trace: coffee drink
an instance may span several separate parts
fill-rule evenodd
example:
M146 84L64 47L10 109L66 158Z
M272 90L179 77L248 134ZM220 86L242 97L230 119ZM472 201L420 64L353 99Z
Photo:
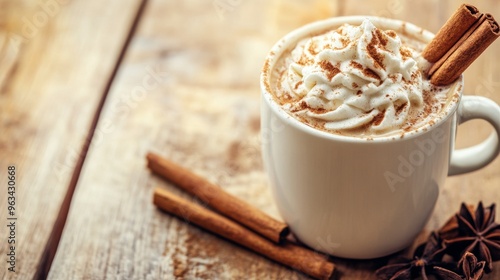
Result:
M283 53L272 72L271 89L278 104L291 115L304 123L317 129L337 134L365 138L392 136L402 137L407 133L431 125L448 103L450 88L433 86L427 78L421 66L420 54L426 44L406 34L399 34L391 30L382 30L375 27L369 19L365 19L360 26L345 24L334 30L312 35L299 41L293 49Z
M424 72L431 64L419 58L423 47L432 40L433 34L411 23L386 18L363 16L332 17L306 25L288 33L273 46L265 60L260 78L261 94L261 127L263 164L269 176L271 190L280 214L298 240L316 250L344 258L376 258L396 252L410 245L421 232L431 215L447 175L456 175L476 170L486 165L496 158L500 149L500 106L485 97L463 95L463 76L445 88L432 86ZM467 149L455 150L454 145L458 124L473 119L484 119L495 128L493 134L481 143Z

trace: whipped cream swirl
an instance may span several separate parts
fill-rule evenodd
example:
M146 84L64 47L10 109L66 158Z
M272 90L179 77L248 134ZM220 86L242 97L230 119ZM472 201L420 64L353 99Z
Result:
M284 108L294 114L322 121L325 129L338 131L365 128L370 132L380 134L403 127L410 114L410 109L423 108L422 92L425 85L416 60L417 52L403 45L400 39L394 31L383 31L375 27L367 18L360 26L344 25L333 31L300 41L292 52L288 67L280 78L281 100L285 100Z

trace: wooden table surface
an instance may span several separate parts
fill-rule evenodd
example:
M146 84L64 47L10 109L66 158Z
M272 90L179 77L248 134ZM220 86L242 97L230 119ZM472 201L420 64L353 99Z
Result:
M449 0L406 1L342 0L287 1L283 0L207 0L203 1L119 0L98 1L94 0L1 0L0 5L0 183L2 191L0 195L0 277L4 279L261 279L309 279L304 275L284 267L157 210L152 203L152 188L159 186L186 197L190 197L149 172L145 165L145 153L154 151L201 174L231 193L279 218L271 197L260 156L259 133L259 73L265 56L274 42L291 30L309 22L334 16L367 14L407 20L435 33L461 2ZM500 201L500 158L477 172L449 178L442 189L432 218L413 246L421 242L459 208L461 201L474 204L481 200L487 204ZM500 64L498 58L500 43L496 42L466 71L465 93L486 96L500 103ZM16 272L7 271L7 166L16 167ZM340 279L371 279L376 269L388 259L358 261L332 258L337 264ZM461 125L456 146L464 147L480 142L493 130L481 120ZM468 1L500 18L500 2L495 0ZM493 273L483 279L500 279L500 264L496 262Z

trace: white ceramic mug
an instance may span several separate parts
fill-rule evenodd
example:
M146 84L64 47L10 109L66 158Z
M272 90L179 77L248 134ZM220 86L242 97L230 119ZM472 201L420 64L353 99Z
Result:
M461 77L451 88L450 99L444 112L434 120L434 124L429 124L402 137L381 137L370 140L333 134L312 128L286 113L272 97L269 78L274 65L283 52L292 49L298 40L319 32L334 29L344 23L359 25L366 16L334 17L307 25L288 34L273 47L266 60L261 77L262 100L261 121L264 165L270 179L273 195L281 215L299 239L312 248L335 256L361 259L385 256L409 246L424 227L434 208L439 192L447 176L465 173L481 168L496 158L499 153L500 117L500 107L494 102L484 97L462 96L463 82ZM457 125L471 119L485 119L496 129L484 142L466 149L454 150L454 145ZM433 34L409 23L382 18L369 17L376 27L408 33L420 41L429 42Z

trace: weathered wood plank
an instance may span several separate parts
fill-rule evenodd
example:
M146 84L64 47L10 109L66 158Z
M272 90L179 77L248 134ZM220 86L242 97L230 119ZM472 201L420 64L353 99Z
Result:
M1 260L0 279L29 279L43 276L47 271L51 256L57 246L57 236L51 235L60 229L54 227L64 204L69 202L65 197L72 187L71 179L82 157L81 152L87 143L86 138L92 126L92 122L101 102L138 7L138 1L108 1L104 4L99 1L79 1L52 0L48 1L0 1L0 8L0 91L0 185L4 186L0 195L0 219L2 223L0 230L1 241L0 250ZM7 242L7 168L10 164L16 166L16 234L15 253L17 258L14 272L8 272L7 255L10 251Z
M293 26L281 34L266 29L266 22L272 23L277 14L277 9L287 5L280 2L262 12L263 2L245 2L219 15L210 1L201 2L189 1L177 2L151 1L148 5L143 19L105 106L98 129L110 126L90 152L84 167L84 171L75 194L65 230L49 276L54 279L112 277L143 279L170 278L174 276L180 278L280 278L295 279L306 277L294 272L156 210L151 202L153 185L161 184L177 192L174 188L150 174L145 167L145 153L152 149L186 166L216 182L230 192L273 215L277 215L268 188L260 157L259 136L259 97L258 76L265 56L273 43ZM276 23L275 30L282 30L289 19ZM150 80L150 69L156 69L158 80ZM130 99L129 103L123 104L120 99ZM297 2L293 8L304 4ZM146 79L152 84L143 84Z
M275 0L268 5L263 1L243 1L218 12L212 5L223 1L184 1L180 3L153 0L148 4L145 14L105 105L97 130L99 134L87 158L58 251L49 275L52 279L90 278L171 279L303 279L307 277L283 267L177 219L159 212L151 203L153 186L160 185L176 193L181 194L176 188L149 173L144 165L146 151L153 150L201 174L230 192L271 214L277 216L260 160L259 131L259 96L258 77L263 59L272 44L291 29L313 20L341 14L373 14L387 8L387 1L324 1L308 2ZM430 230L435 229L456 210L463 199L473 203L480 199L492 198L493 186L482 188L461 188L449 183L441 193L440 202L431 221L416 243L423 241ZM388 259L358 261L335 259L342 279L374 279L373 271ZM440 14L447 6L441 3L440 12L433 15L407 1L400 1L403 8L391 17L399 18L414 17L411 21L431 30L444 19ZM310 7L327 7L318 10ZM427 17L437 18L428 22Z

